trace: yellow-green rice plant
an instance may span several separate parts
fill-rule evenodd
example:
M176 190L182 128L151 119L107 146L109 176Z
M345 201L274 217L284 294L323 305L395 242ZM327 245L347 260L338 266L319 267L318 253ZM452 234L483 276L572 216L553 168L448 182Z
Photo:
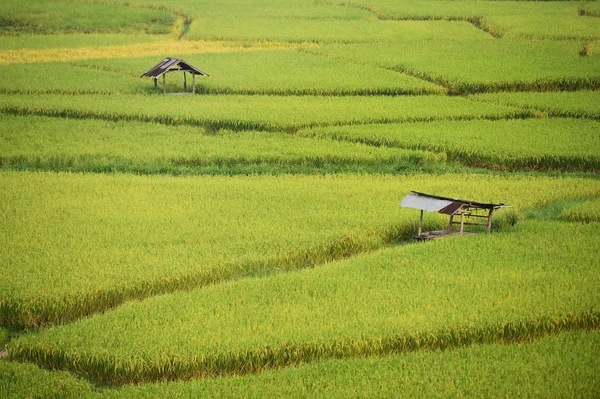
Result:
M402 353L424 350L450 349L472 344L520 341L571 330L600 328L600 277L596 276L599 223L581 224L550 222L523 222L513 229L489 235L450 238L430 243L398 246L313 269L267 277L239 280L202 289L151 298L145 301L128 303L112 311L72 324L44 330L11 341L7 350L11 358L32 361L42 366L69 370L102 383L119 384L256 372L325 359Z
M600 92L596 91L580 91L576 92L536 93L506 93L482 94L468 97L478 101L483 101L498 104L515 106L534 111L541 112L551 116L600 120Z
M21 115L35 115L85 119L102 119L114 121L130 121L153 122L174 125L202 126L211 129L286 131L294 131L302 127L357 124L442 120L475 119L525 118L531 116L530 112L514 108L471 101L456 97L429 96L365 97L294 96L243 96L239 95L219 96L215 95L166 97L157 95L149 96L121 95L116 96L86 95L79 96L49 95L28 96L20 95L2 95L0 112Z
M425 123L370 125L318 128L299 131L300 135L312 137L329 138L378 146L397 147L407 149L432 151L446 154L449 160L460 162L467 165L507 171L527 170L587 171L592 172L600 171L600 124L596 121L573 119L569 118L551 119L516 120L442 121Z
M578 205L564 209L560 216L561 219L573 222L589 223L592 222L600 222L600 200L596 199L597 200L592 200L586 201Z
M311 266L410 237L416 230L418 213L398 206L399 201L411 190L483 201L508 203L519 209L538 206L561 199L574 199L598 195L600 187L595 180L558 178L496 177L488 175L394 176L315 176L171 178L167 176L100 175L10 172L0 173L0 188L3 193L0 203L5 228L0 232L0 262L5 278L1 287L0 315L3 326L38 326L65 322L113 307L129 299L203 286L243 276ZM448 224L445 216L429 215L426 228L439 229Z

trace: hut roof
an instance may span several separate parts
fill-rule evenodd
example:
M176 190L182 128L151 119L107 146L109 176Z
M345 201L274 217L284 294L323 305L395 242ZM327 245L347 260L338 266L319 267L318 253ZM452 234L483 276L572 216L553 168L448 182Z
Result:
M431 212L436 212L450 215L454 214L464 206L471 208L490 209L496 209L508 206L503 204L483 203L474 201L457 199L448 197L444 197L427 194L414 191L411 191L402 201L400 205L404 207L413 208Z
M204 72L185 61L181 59L177 58L165 58L165 59L141 75L141 77L150 77L156 79L162 75L168 72L173 71L184 71L195 75L210 76L205 72Z

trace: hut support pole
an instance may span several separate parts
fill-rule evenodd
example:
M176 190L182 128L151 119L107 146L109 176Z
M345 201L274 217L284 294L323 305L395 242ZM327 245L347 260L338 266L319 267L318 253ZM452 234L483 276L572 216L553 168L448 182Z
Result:
M166 74L167 73L163 74L163 94L166 94Z
M157 78L152 79L154 80L154 87L157 88Z
M453 221L454 215L450 215L449 225L448 226L448 230L453 230Z
M423 218L424 211L422 209L420 212L420 218L418 232L418 233L419 238L422 234Z
M486 233L490 233L491 229L492 215L494 210L492 207L489 211L487 224Z
M187 93L187 85L186 72L183 73L184 77L184 92Z
M195 92L195 73L192 73L192 86L193 84L192 94L195 94L196 90Z
M461 212L461 216L460 229L460 234L463 234L464 230L464 212Z

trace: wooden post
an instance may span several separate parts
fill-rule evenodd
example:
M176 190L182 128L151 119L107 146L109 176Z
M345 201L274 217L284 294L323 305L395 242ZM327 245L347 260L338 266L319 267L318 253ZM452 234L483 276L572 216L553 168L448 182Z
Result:
M452 214L451 216L450 214L450 219L448 229L450 231L454 230L453 229L453 222L454 214Z
M154 80L154 87L157 88L157 78L152 79Z
M423 216L424 212L425 211L421 210L420 215L420 219L418 231L418 236L420 237L422 234Z
M192 79L193 87L192 94L195 94L195 73L192 73Z
M166 94L166 74L167 73L163 74L163 94Z
M460 230L460 234L463 234L464 230L464 211L461 211L461 215Z
M494 209L492 208L490 208L488 216L487 226L486 231L486 233L490 233L491 229L492 216Z
M184 92L187 93L187 86L186 77L186 73L185 71L183 72L184 78Z

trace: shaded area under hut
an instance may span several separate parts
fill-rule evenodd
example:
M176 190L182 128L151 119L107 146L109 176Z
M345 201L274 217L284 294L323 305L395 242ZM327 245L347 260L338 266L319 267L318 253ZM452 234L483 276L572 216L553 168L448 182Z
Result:
M476 231L465 230L465 227L478 226L485 227L486 233L490 233L493 213L497 209L510 206L503 204L485 203L438 196L412 191L401 202L399 206L421 210L418 232L415 238L421 240L432 239L455 234L474 234ZM423 215L425 211L430 212L434 212L449 215L449 224L446 230L423 232ZM460 226L458 230L454 229L455 224ZM455 220L456 215L460 217L460 220Z
M183 72L183 93L188 93L187 88L187 73L191 74L192 78L192 90L191 94L195 94L196 90L195 81L195 75L210 76L207 73L195 67L182 59L176 58L165 58L165 59L141 75L141 77L151 77L154 81L154 86L158 87L158 80L162 75L163 89L163 94L167 94L166 83L166 74L174 72Z

